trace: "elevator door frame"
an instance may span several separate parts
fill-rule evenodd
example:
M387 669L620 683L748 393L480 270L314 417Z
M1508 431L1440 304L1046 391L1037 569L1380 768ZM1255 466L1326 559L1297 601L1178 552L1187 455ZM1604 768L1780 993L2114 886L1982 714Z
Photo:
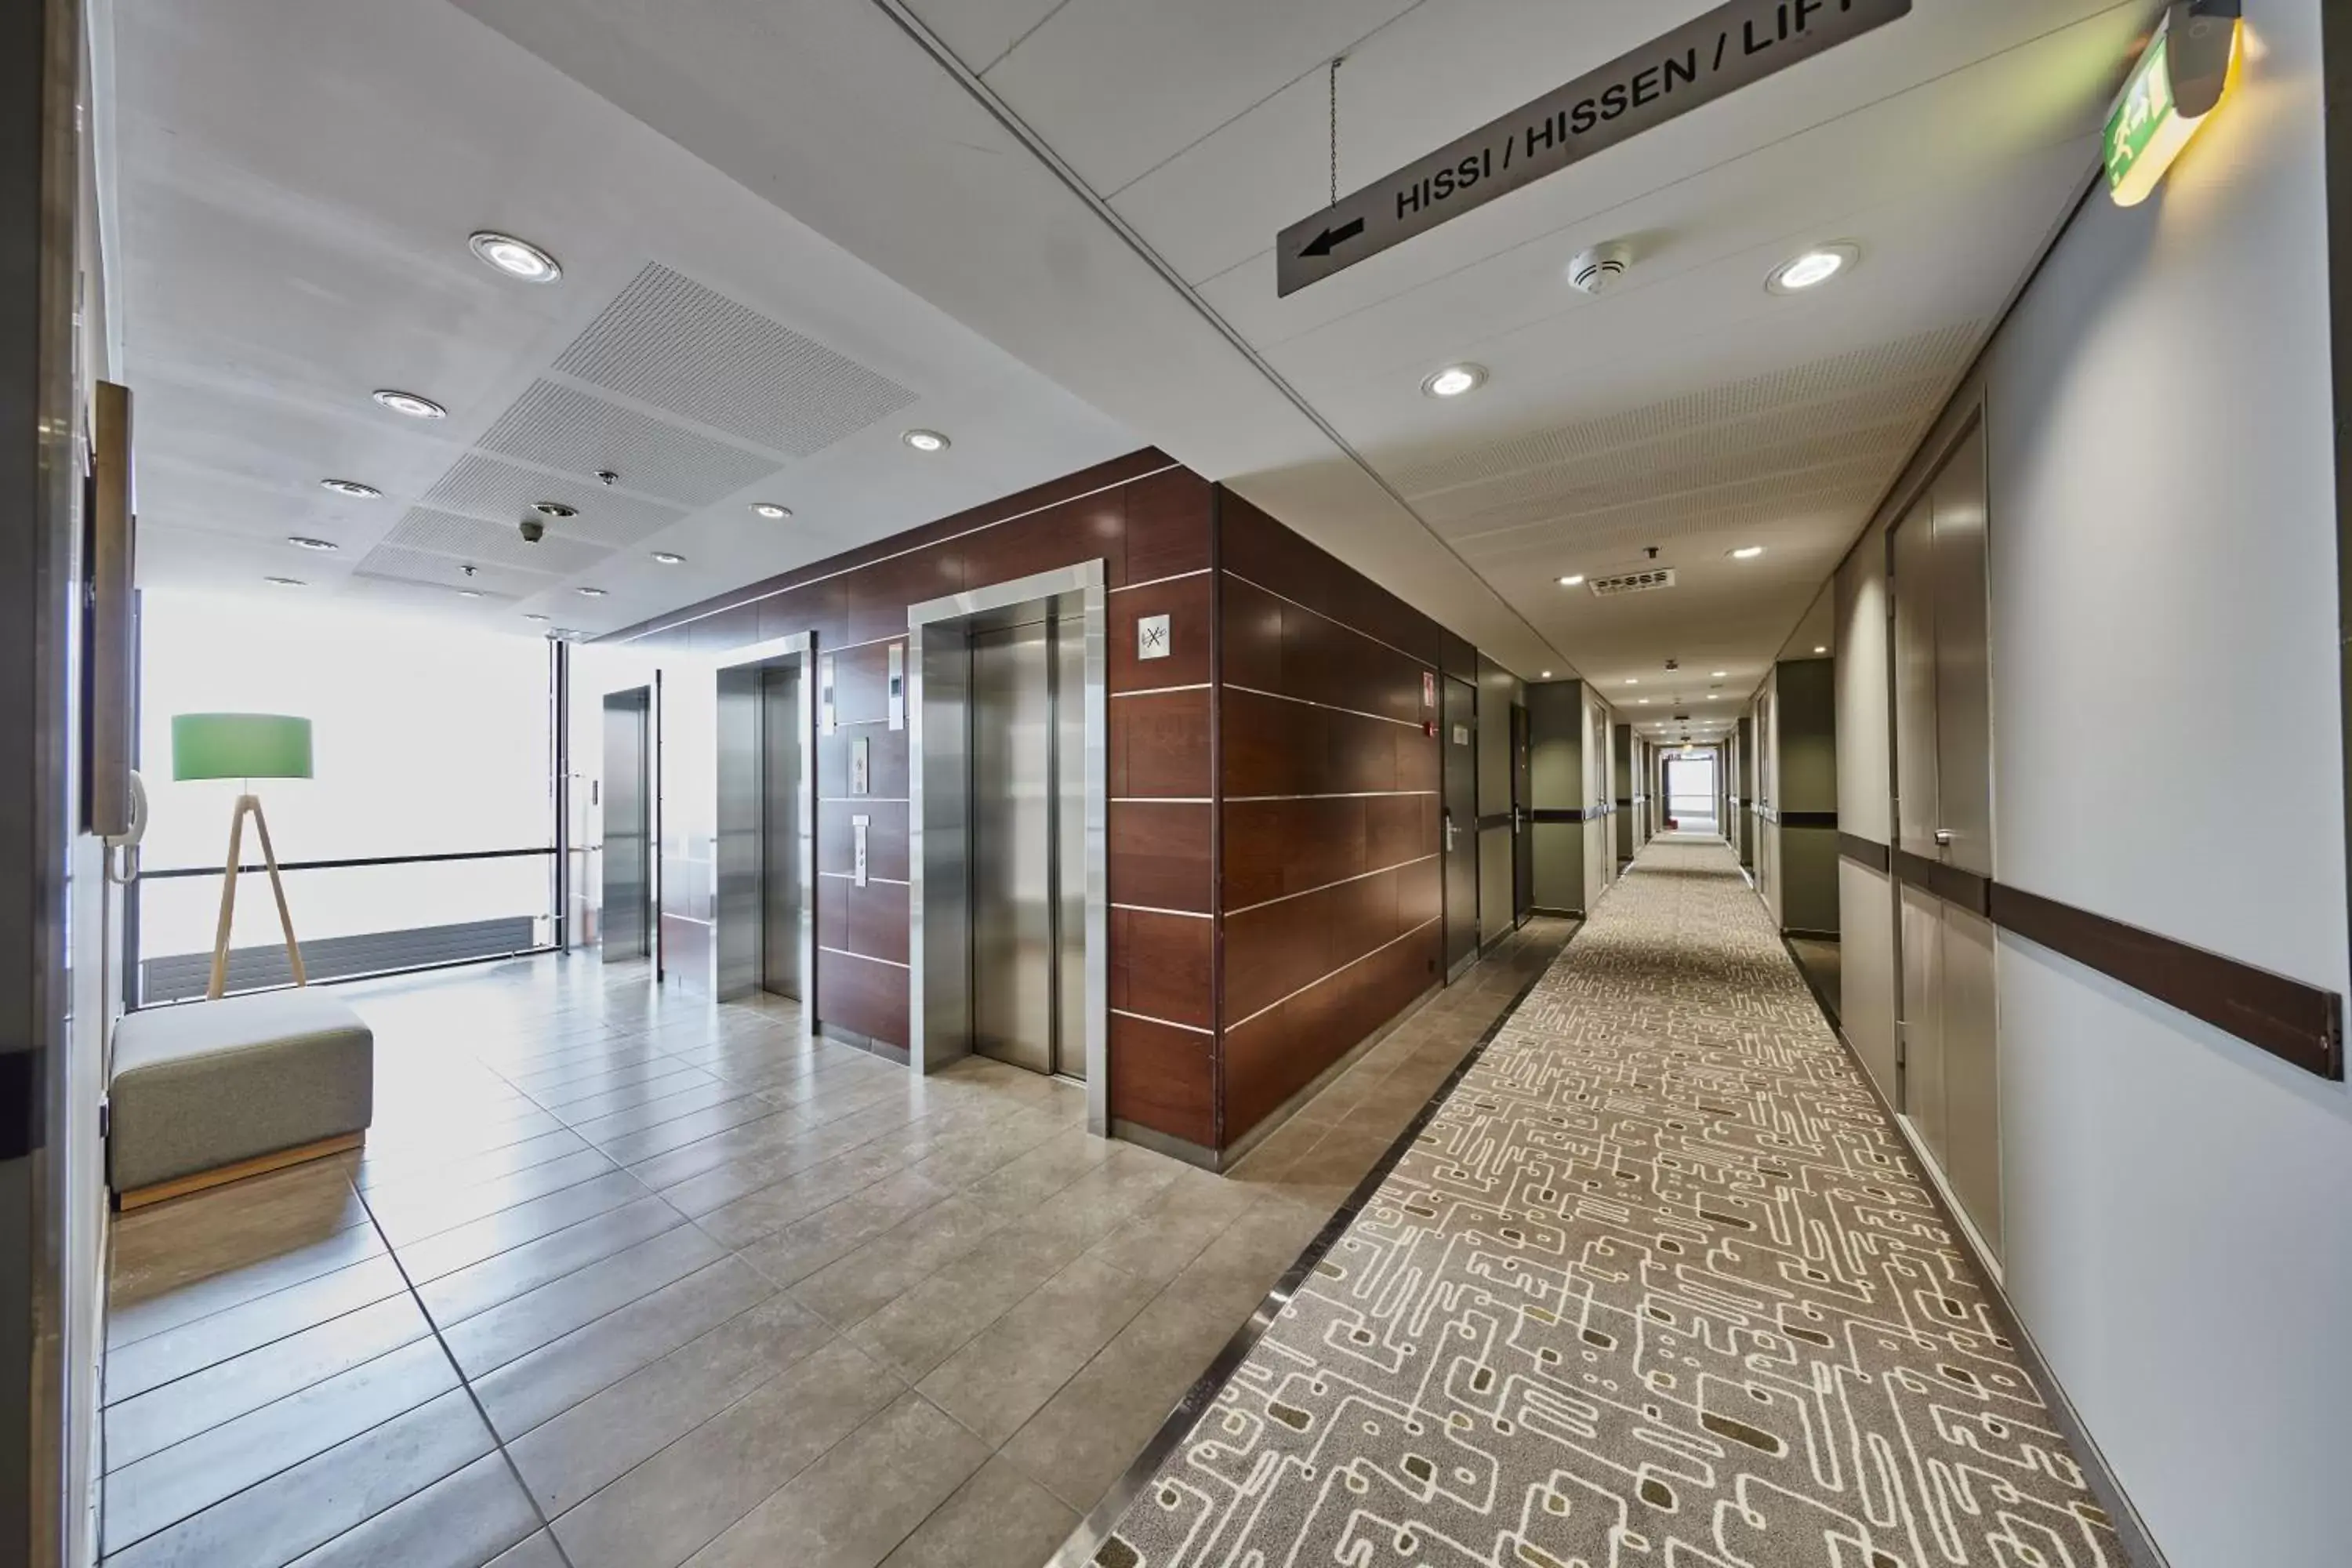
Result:
M972 1052L969 788L970 634L1018 624L1044 612L1080 632L1084 677L1077 697L1082 718L1083 871L1083 1039L1088 1130L1108 1135L1107 835L1108 827L1107 603L1104 565L1099 559L909 606L905 717L908 733L909 1063L916 1072L930 1073Z
M791 782L791 796L797 804L796 851L799 912L796 940L802 1018L813 1022L817 1019L815 824L816 820L815 719L816 653L814 634L804 632L730 651L714 665L711 679L716 724L726 722L720 687L729 677L791 665L798 673L794 723L800 740L798 776ZM726 903L719 886L722 860L714 844L712 908L717 930L710 944L712 995L723 1001L764 990L763 984L740 984L726 971ZM765 778L764 759L761 767L763 796L774 783ZM714 811L714 822L722 835L727 826Z

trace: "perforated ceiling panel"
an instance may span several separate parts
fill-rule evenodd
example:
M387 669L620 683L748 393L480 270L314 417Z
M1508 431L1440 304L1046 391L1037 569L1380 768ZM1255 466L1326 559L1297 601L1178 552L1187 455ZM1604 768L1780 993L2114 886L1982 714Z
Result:
M556 370L795 458L812 454L916 401L913 391L660 264L650 264L558 360Z
M454 558L386 543L376 546L362 561L353 574L358 577L433 586L457 593L469 590L486 598L506 601L517 600L545 590L551 583L548 577L499 566L476 563L474 575L467 575L460 562Z
M679 521L687 513L629 493L624 489L567 479L468 452L422 498L426 506L512 527L539 501L553 501L572 507L577 515L551 525L567 535L616 548L631 546Z
M614 470L626 488L695 509L711 503L777 470L775 459L658 421L573 387L544 380L535 383L479 440L479 447L588 479L599 469Z
M567 523L550 522L540 543L526 542L514 524L496 523L425 508L410 509L386 537L385 543L439 554L478 565L496 564L555 579L583 572L612 556L611 548L567 535Z

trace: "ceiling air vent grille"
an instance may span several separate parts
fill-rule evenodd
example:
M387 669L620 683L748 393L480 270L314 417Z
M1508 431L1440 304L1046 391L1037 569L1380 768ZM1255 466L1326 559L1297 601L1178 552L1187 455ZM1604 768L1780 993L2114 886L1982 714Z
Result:
M1638 572L1590 579L1591 593L1598 596L1608 596L1667 589L1675 586L1675 572L1670 568L1655 568Z

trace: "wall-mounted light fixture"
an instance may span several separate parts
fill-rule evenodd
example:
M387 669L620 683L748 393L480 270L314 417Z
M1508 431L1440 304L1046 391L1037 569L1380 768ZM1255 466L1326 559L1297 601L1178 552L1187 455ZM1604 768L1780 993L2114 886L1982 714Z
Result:
M2170 166L2234 84L2242 55L2242 0L2175 0L2167 9L2105 122L2102 149L2111 196L2119 206L2137 205L2153 192Z

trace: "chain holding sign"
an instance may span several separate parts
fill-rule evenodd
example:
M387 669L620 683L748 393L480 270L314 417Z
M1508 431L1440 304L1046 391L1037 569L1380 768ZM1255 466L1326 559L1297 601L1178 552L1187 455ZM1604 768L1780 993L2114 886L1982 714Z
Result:
M1733 0L1282 230L1277 239L1277 293L1284 297L1500 196L1909 14L1914 0Z

